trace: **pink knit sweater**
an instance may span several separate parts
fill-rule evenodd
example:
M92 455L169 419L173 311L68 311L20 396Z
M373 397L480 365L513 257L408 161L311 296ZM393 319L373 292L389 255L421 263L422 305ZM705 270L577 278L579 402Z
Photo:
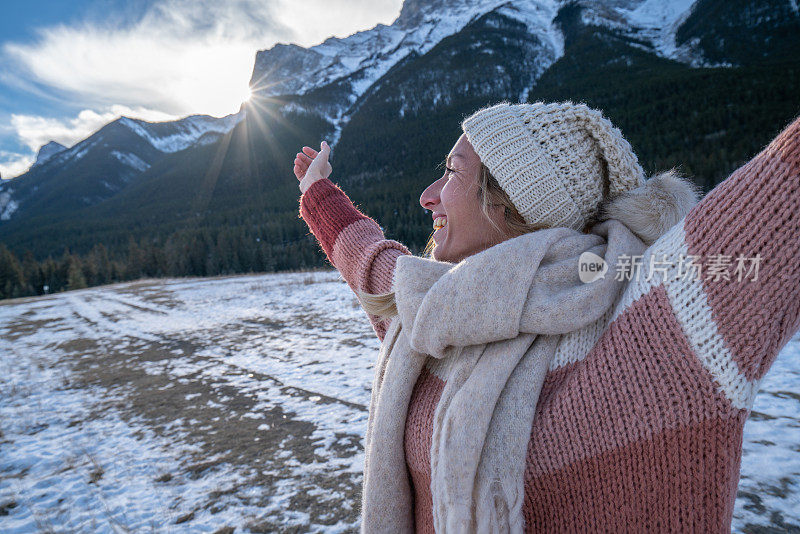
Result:
M608 328L584 358L559 358L551 365L538 401L526 460L524 517L527 532L617 531L622 532L729 532L739 475L743 428L760 382L780 350L800 326L800 118L780 134L767 148L704 197L688 216L647 249L642 262L671 260L669 281L645 281L647 270L630 282ZM391 291L395 259L410 252L400 243L386 239L377 223L357 210L345 194L328 179L315 182L300 199L300 212L331 262L351 287L374 293ZM435 359L430 357L414 388L407 418L404 447L415 496L415 519L418 532L433 532L430 480L430 453L433 415L444 385ZM700 276L681 276L678 266L680 254L699 256ZM751 258L760 255L758 270L736 279L736 258ZM378 337L383 340L389 321L369 316Z

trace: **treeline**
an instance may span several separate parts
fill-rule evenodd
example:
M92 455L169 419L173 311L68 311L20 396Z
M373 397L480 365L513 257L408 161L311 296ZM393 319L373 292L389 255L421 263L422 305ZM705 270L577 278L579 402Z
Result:
M21 261L4 244L0 243L0 298L9 298L38 295L108 283L125 279L126 267L122 262L113 262L109 259L107 249L101 244L96 245L85 259L73 254L67 249L60 259L49 258L38 262L30 251L26 251Z
M255 272L277 272L323 266L314 237L309 235L286 242L267 242L240 229L204 229L176 232L163 243L156 239L130 239L125 253L114 255L102 244L96 244L86 255L77 255L66 248L59 258L49 257L38 262L31 251L25 251L20 258L0 242L0 299L40 295L150 277L208 276Z

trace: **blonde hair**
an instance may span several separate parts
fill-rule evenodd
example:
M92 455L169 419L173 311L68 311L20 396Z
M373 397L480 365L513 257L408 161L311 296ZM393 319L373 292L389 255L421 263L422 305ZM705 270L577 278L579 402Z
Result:
M509 238L546 228L545 224L531 224L526 222L511 201L509 196L502 188L486 166L482 162L478 176L478 196L483 214L495 228ZM398 314L394 292L375 294L368 293L357 289L356 294L363 308L368 314L383 318L393 317ZM505 229L501 229L492 219L489 214L489 206L503 206ZM436 245L432 233L422 253L422 257L431 258Z

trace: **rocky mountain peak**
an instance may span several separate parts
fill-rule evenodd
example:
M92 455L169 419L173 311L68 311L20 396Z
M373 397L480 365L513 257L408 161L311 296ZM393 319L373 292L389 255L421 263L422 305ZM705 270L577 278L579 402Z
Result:
M67 147L55 141L52 140L39 148L33 167L42 164L56 154L66 149Z
M405 0L401 9L401 13L392 25L405 29L412 28L419 25L425 21L426 17L445 18L449 10L456 8L480 7L481 3L486 4L487 2L479 0Z

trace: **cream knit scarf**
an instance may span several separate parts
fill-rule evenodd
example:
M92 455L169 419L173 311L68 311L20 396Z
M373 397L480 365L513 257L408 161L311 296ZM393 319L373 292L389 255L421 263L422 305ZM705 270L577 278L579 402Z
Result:
M566 228L545 229L510 239L454 264L409 255L398 257L393 283L399 315L392 320L379 353L371 395L366 443L361 532L414 532L413 495L404 453L404 431L411 392L428 356L442 359L447 381L435 411L431 449L434 528L439 533L470 532L523 532L523 477L534 412L544 377L565 334L584 329L598 330L598 321L608 320L608 312L618 300L627 281L614 276L619 255L642 255L647 246L618 220L610 219L596 226L587 234ZM606 260L609 269L604 278L583 284L578 277L578 258L588 250Z

